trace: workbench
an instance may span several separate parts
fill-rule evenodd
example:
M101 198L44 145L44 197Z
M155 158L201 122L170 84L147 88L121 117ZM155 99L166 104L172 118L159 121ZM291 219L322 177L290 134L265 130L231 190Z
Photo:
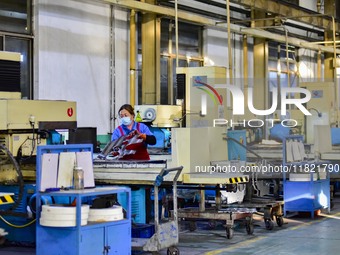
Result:
M167 160L115 160L106 159L104 160L96 159L93 161L94 167L94 177L97 184L108 184L143 185L153 185L156 178L162 169L167 167ZM172 183L173 178L175 174L171 172L164 177L164 182Z

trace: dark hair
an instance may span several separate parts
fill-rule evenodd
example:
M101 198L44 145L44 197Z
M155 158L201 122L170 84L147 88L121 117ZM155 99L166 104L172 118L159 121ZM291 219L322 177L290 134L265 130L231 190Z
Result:
M118 112L119 115L120 113L123 109L124 109L128 111L131 115L135 116L134 109L130 104L125 104L121 106Z

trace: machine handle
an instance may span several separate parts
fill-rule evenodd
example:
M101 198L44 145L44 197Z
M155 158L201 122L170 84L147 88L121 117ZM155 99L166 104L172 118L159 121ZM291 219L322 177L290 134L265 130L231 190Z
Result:
M110 252L111 247L109 246L104 246L104 252L102 253L107 254Z
M183 168L183 166L178 166L180 167L170 168L163 168L160 173L161 174L158 174L155 180L155 181L154 185L157 186L157 187L161 185L164 180L164 178L163 177L167 175L170 172L178 171L177 172L174 178L174 181L178 181L177 180Z

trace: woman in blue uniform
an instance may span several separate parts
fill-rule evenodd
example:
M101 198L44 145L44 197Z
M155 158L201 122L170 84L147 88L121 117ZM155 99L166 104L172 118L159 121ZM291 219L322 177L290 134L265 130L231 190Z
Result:
M150 159L149 155L147 151L147 144L152 145L156 144L156 139L152 132L149 130L148 126L142 123L134 121L135 115L133 107L129 104L125 104L120 107L118 112L120 120L120 124L113 132L111 141L114 141L118 139L122 136L127 136L137 134L139 138L143 140L143 142L136 144L129 145L129 150L135 150L135 154L124 155L122 159L126 160L130 159L143 160L148 160Z

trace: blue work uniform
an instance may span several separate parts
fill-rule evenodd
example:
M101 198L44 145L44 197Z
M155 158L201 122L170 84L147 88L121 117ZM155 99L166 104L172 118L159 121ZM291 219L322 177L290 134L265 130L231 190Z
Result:
M128 129L126 125L121 125L117 127L114 131L112 135L112 141L114 141L118 139L122 136L130 134L132 131L136 130L140 133L143 133L147 135L153 135L152 133L146 125L142 123L136 122L135 121L131 130ZM147 160L151 159L147 151L147 146L146 142L142 142L144 143L139 145L142 145L135 148L135 154L131 154L125 155L120 159L127 160Z

